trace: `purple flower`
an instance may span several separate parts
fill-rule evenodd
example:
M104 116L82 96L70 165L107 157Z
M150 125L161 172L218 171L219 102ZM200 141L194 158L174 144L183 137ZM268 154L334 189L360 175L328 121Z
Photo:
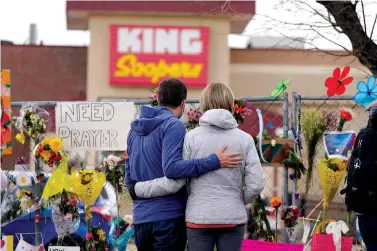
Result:
M25 158L23 157L17 157L16 162L16 164L24 164L25 162Z
M295 193L295 198L298 199L300 198L300 194L299 193Z
M295 174L293 173L292 172L289 176L291 180L294 180L295 178Z

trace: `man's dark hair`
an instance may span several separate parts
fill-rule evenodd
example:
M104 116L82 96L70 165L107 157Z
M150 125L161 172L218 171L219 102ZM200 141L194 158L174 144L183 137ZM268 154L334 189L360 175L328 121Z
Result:
M159 105L169 107L175 108L179 106L187 97L187 88L184 83L180 80L175 78L169 78L160 82L158 90L158 101Z

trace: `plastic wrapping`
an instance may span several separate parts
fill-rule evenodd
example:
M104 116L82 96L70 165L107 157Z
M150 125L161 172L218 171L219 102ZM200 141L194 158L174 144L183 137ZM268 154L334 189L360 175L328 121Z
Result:
M133 235L134 231L134 230L133 226L128 227L125 225L129 225L122 219L118 218L113 221L111 225L109 236L109 240L112 245L119 250L126 251L126 248L129 242ZM117 226L123 226L127 229L121 229L117 229Z
M19 112L20 116L15 118L14 119L14 125L20 132L28 135L34 140L35 140L49 129L51 124L51 117L49 113L45 110L41 108L30 103L24 103Z

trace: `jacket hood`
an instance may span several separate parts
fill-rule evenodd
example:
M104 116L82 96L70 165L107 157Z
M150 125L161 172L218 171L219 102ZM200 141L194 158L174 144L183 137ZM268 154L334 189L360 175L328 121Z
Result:
M161 106L153 107L142 106L140 112L140 117L132 122L131 125L131 129L135 132L140 135L146 135L148 134L161 124L167 119L176 116L166 107Z
M239 127L237 122L233 116L233 114L227 110L223 109L212 109L207 111L202 115L202 116L199 121L199 125L211 125L224 129L231 129Z

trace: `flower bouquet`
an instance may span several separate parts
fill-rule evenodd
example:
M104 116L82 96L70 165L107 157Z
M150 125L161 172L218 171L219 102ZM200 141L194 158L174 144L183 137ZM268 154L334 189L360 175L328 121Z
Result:
M25 133L30 136L34 140L38 138L38 137L46 132L46 123L49 118L49 113L46 111L30 104L24 104L20 111L21 116L13 119L14 126L21 132L16 135L17 141L23 144L25 143Z
M64 156L63 149L63 143L61 139L62 138L55 137L57 138L51 138L47 137L42 140L40 144L37 145L35 151L34 149L35 156L36 158L42 160L47 166L48 164L49 169L52 169L59 166L62 160L63 154Z
M117 191L123 191L123 190L125 186L124 182L125 178L124 172L124 168L121 168L124 159L123 159L112 154L111 154L104 158L103 163L103 167L105 168L106 176L106 180L109 181L116 190Z
M297 220L299 216L299 210L297 207L293 206L292 206L282 210L281 215L282 213L281 219L284 223L285 229L287 233L289 239L289 243L295 243L296 235L296 230Z
M104 231L101 228L97 227L90 227L90 231L86 234L86 250L89 251L107 251L109 246L108 242L106 240L106 235Z
M131 238L133 234L134 230L131 224L132 221L131 218L126 216L125 219L119 218L118 218L113 221L110 229L109 240L112 245L119 250L121 250L125 251L128 243Z
M244 122L245 117L251 114L251 110L247 108L247 104L248 104L246 99L241 99L243 98L237 99L237 97L234 101L234 111L233 115L237 122L237 123L241 124L245 123Z
M80 222L80 218L78 210L78 199L76 195L67 191L63 189L64 190L60 193L51 197L44 203L43 207L51 207L52 211L52 219L54 223L56 232L57 232L59 239L74 232L78 229Z
M187 131L189 131L195 128L199 125L199 120L201 117L202 116L202 112L198 109L194 109L190 108L190 109L187 113L188 119L188 123L187 121L186 127Z

